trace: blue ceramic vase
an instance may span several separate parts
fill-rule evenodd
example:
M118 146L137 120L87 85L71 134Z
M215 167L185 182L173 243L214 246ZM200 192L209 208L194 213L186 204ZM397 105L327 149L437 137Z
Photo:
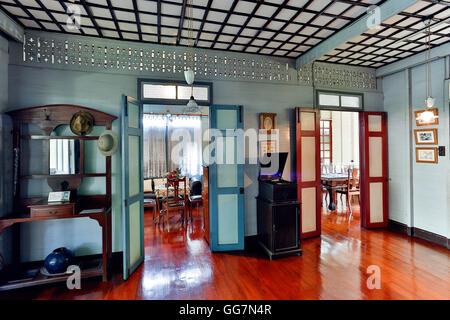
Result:
M50 274L57 274L66 272L67 268L73 263L74 257L72 252L68 248L61 248L55 249L52 253L47 256L44 262L45 267Z

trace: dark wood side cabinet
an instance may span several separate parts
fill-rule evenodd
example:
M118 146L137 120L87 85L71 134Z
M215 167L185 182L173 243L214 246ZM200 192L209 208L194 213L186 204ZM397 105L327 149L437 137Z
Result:
M295 255L302 255L299 233L300 219L300 202L296 201L277 202L269 201L258 196L257 203L258 241L260 245L272 261L272 259Z

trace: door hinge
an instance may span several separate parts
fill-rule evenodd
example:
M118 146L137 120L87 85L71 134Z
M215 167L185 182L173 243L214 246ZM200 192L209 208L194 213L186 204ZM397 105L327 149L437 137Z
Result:
M128 207L128 203L127 200L124 200L124 204L125 208Z
M242 123L242 108L244 107L240 106L239 107L239 122Z

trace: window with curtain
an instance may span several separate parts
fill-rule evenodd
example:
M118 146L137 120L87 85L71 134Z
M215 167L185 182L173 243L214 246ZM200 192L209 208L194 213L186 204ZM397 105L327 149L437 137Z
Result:
M164 177L168 171L172 171L176 168L180 168L183 174L189 177L200 175L202 174L202 128L200 116L179 116L151 115L145 114L144 119L144 178Z

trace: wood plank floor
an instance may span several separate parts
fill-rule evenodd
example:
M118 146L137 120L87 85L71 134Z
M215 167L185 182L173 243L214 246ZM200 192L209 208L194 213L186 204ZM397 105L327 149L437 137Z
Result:
M193 223L186 228L174 225L170 234L152 223L151 213L146 213L145 244L146 259L144 263L131 277L128 281L124 282L119 267L110 281L105 283L95 280L82 281L82 290L69 291L64 285L29 288L1 294L0 299L449 299L450 286L449 277L449 251L439 246L384 230L369 231L359 228L359 207L355 206L354 218L349 222L348 213L323 213L322 237L303 241L303 256L270 261L253 249L240 253L211 253L202 235L200 213L197 213ZM368 276L367 267L371 265L378 265L381 271L381 290L368 290L366 283Z

